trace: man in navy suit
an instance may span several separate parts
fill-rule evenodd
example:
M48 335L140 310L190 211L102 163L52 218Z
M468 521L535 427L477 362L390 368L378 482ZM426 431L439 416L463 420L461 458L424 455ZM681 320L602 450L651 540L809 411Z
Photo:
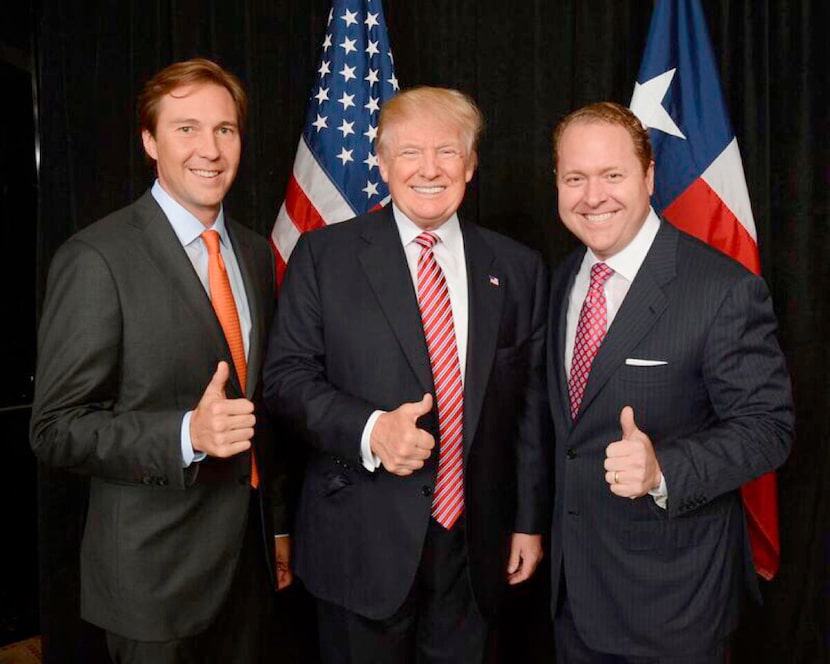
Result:
M269 405L296 418L312 447L295 528L297 573L318 601L322 652L325 662L482 662L488 630L505 587L531 577L541 557L541 535L548 523L548 482L545 448L549 441L543 358L548 281L540 255L506 237L460 220L457 211L476 166L476 144L483 120L473 102L456 90L420 88L402 92L384 105L377 128L379 172L388 184L393 203L379 211L303 235L291 256L265 366L265 396ZM442 468L461 469L445 483ZM442 334L433 334L436 319L443 318ZM452 375L455 387L443 389Z
M549 325L548 386L556 433L556 489L552 536L553 604L558 662L723 663L726 637L736 627L743 588L758 594L739 489L741 485L783 464L790 450L793 422L790 388L785 361L775 337L777 326L766 284L734 261L661 220L649 206L654 180L654 164L647 132L628 108L603 102L579 109L562 120L553 135L560 218L584 245L561 265L553 279Z

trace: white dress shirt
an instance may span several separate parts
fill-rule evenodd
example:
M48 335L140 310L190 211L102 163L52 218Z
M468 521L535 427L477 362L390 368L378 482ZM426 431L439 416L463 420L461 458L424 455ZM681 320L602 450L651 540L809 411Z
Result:
M566 326L565 361L566 378L570 378L577 326L583 302L589 290L591 267L596 263L603 262L615 271L613 275L604 283L603 288L606 299L607 313L606 330L609 329L654 241L661 223L654 210L650 209L647 218L638 232L628 245L616 254L602 261L588 248L575 279L573 287L569 295ZM649 492L660 507L666 508L667 491L665 480L661 473L661 481L659 487Z
M450 297L462 383L465 379L466 357L468 333L469 310L467 273L463 239L457 214L453 214L446 222L432 232L439 237L439 241L433 247L433 254L444 275ZM415 291L417 292L417 267L422 248L414 239L424 231L408 218L393 204L393 215L400 237ZM371 434L378 417L386 411L373 411L367 422L361 436L361 455L363 466L372 472L380 466L380 459L371 452Z

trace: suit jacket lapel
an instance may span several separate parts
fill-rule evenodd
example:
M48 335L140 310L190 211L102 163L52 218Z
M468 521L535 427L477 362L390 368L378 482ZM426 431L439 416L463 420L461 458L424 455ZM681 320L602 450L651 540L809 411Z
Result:
M462 223L468 286L468 338L464 390L464 447L468 449L475 435L496 350L504 296L504 290L507 286L505 275L499 269L495 256L475 226Z
M246 236L233 231L233 223L226 219L226 226L230 236L242 277L249 306L252 326L250 335L247 365L253 367L261 367L265 339L265 331L267 323L265 314L266 306L264 298L275 296L266 292L267 281L263 280L263 266L258 265L257 257ZM247 377L246 390L246 397L251 398L255 392L259 378L259 372L249 372Z
M613 373L618 370L626 358L659 319L669 302L662 288L676 275L676 248L679 234L669 223L662 222L661 227L596 356L589 376L580 412L585 410Z
M156 265L157 270L170 278L173 291L180 294L179 303L183 308L189 311L193 319L197 321L210 336L215 347L217 356L231 356L226 340L207 293L182 246L165 215L149 191L135 202L136 214L132 221L142 228L147 242L146 249L147 258ZM241 389L235 372L231 371L230 381L241 395Z
M432 375L417 298L398 231L393 218L391 205L380 211L365 227L362 236L366 244L359 257L362 267L383 311L399 342L402 351L425 392L434 393Z

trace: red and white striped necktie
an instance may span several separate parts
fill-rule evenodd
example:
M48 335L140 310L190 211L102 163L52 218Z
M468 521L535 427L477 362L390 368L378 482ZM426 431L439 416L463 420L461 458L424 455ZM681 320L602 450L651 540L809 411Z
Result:
M431 513L437 522L448 530L452 527L463 511L464 503L462 446L463 442L463 390L451 304L444 274L434 258L433 247L440 239L436 234L425 232L415 238L415 242L422 247L418 263L418 298L423 326L432 370L439 423L439 463Z
M576 421L593 361L606 334L607 320L607 306L603 285L614 274L614 270L604 263L596 263L591 268L589 288L582 306L575 336L574 349L568 386L572 421Z

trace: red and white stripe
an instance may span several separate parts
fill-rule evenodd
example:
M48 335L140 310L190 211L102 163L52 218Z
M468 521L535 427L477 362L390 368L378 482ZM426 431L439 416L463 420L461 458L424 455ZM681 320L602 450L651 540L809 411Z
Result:
M452 312L448 290L442 270L435 260L432 249L439 240L437 235L425 231L414 240L422 247L418 263L418 297L426 341L432 369L439 423L439 464L431 514L444 528L450 529L461 515L464 505L463 472L463 389Z
M288 260L300 236L304 232L349 219L357 215L308 146L303 136L301 136L285 198L272 229L271 240L277 261L277 282L281 283ZM377 206L380 207L388 201L388 197Z
M724 150L694 182L663 211L664 216L679 228L724 252L755 273L760 275L760 264L757 243L757 235L737 140L733 139Z

